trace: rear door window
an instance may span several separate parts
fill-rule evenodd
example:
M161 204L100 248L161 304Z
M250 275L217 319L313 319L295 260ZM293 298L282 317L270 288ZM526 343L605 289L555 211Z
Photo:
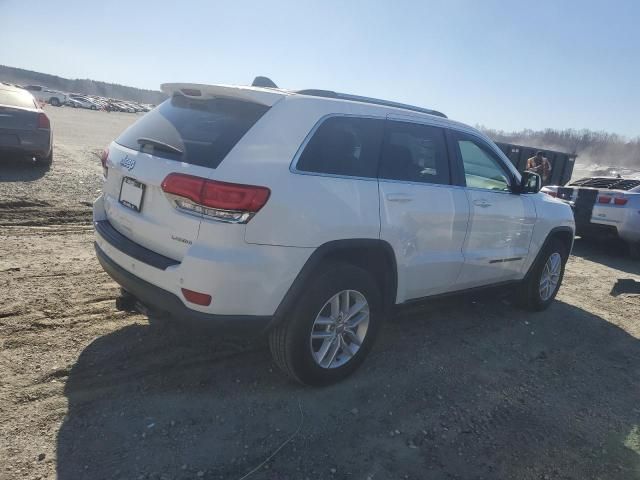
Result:
M450 175L444 128L414 123L389 120L387 126L381 158L379 178L384 179L436 184L450 184Z
M154 155L195 165L216 168L230 151L244 135L261 117L270 108L265 106L249 102L225 98L203 99L193 99L180 95L174 95L131 126L116 139L116 143L132 149L145 151Z
M311 172L345 176L351 176L367 178L375 178L378 166L378 161L384 126L384 120L378 119L343 116L327 118L317 129L301 154L296 166L297 170Z

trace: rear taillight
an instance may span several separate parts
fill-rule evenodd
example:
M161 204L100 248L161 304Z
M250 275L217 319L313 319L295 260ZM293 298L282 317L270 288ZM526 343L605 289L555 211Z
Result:
M602 195L598 197L598 203L603 204L608 204L612 203L618 206L622 206L627 204L628 200L628 199L624 197L616 196L615 197Z
M100 160L102 165L104 178L106 179L108 174L108 170L107 163L109 152L108 148L105 148L100 155Z
M190 302L198 305L207 306L211 304L212 299L211 295L206 294L182 288L181 290L186 300Z
M247 185L226 183L189 175L173 173L167 176L162 183L161 187L178 209L198 215L203 215L216 220L231 223L245 223L265 205L270 195L270 190L264 187Z
M42 129L50 129L50 121L48 117L44 113L40 113L38 114L37 123L37 128Z

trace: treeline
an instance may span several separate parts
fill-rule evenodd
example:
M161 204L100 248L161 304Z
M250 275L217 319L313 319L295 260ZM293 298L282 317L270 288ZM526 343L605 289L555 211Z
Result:
M87 79L69 79L57 76L8 66L0 65L0 81L24 85L40 85L67 93L75 93L100 96L144 103L159 104L167 97L162 92L137 88Z
M544 149L555 150L577 154L579 163L615 166L640 167L640 136L632 139L613 133L574 129L558 130L551 129L537 130L526 129L518 132L507 132L500 130L495 130L481 126L478 128L495 141L524 145Z

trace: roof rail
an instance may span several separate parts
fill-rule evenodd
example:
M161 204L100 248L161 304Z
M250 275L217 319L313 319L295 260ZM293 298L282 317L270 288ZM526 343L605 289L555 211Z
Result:
M335 92L336 91L313 89L297 90L294 93L311 96L327 98L333 98L337 99L355 101L372 104L403 109L437 116L447 118L446 115L438 111L396 102L373 98Z

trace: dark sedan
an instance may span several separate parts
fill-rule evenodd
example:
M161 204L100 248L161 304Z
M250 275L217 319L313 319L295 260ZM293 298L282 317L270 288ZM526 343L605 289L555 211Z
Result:
M50 120L30 93L23 89L0 83L0 158L9 155L21 155L35 159L37 163L46 166L51 165L53 154L52 132Z

